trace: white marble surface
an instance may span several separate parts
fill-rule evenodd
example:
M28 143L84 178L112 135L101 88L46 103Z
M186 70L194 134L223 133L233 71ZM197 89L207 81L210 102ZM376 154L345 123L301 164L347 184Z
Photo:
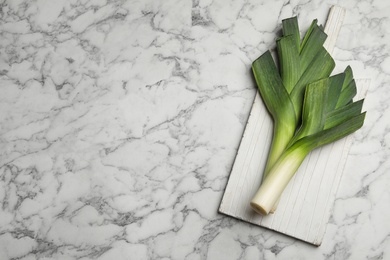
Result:
M386 0L372 1L283 1L169 0L165 1L45 0L3 0L0 9L0 259L283 259L390 259L390 159L390 2ZM298 14L304 30L315 17L324 22L329 8L333 3L347 8L346 19L333 55L337 63L336 72L351 64L357 78L372 78L372 83L365 106L368 112L365 126L356 134L323 244L318 248L267 230L221 215L217 211L256 90L250 72L250 62L268 48L272 48L282 19Z

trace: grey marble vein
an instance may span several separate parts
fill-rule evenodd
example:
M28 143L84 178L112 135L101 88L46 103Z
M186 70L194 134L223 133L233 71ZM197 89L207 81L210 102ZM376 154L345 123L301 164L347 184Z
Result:
M390 97L390 4L387 0L367 1L280 1L170 0L166 1L46 0L13 0L0 3L0 259L294 259L390 259L389 187L390 123L389 101ZM324 24L329 8L333 3L347 8L347 16L334 51L338 71L351 64L357 78L370 78L372 82L364 107L368 112L365 126L356 134L323 244L318 248L219 214L217 211L256 91L250 71L250 62L267 49L273 47L283 19L297 14L301 23L307 26L315 17Z

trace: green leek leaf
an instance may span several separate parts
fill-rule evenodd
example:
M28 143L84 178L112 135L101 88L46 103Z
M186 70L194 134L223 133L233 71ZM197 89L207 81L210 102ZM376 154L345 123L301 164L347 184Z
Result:
M327 116L324 128L324 129L328 129L342 123L343 122L351 118L360 114L361 112L364 100L363 99L356 102L352 103L351 103L343 107L333 111L329 113L328 118Z
M354 80L352 80L341 92L337 103L336 106L336 108L340 108L340 107L344 106L352 101L353 97L355 96L357 92L356 88L356 84Z
M340 73L329 78L329 86L327 102L326 101L327 106L326 111L332 111L336 106L345 78L345 73Z

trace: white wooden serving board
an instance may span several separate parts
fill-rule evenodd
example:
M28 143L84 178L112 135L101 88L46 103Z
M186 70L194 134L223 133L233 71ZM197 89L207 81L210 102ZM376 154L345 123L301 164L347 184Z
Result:
M280 202L275 213L266 216L262 216L253 211L249 204L260 185L272 138L273 122L258 92L257 93L235 160L223 198L220 205L219 212L296 238L317 246L321 244L337 191L352 141L350 136L316 150L309 154L281 196ZM335 6L331 8L325 28L328 38L324 45L329 52L333 50L345 13L343 8ZM357 88L366 91L369 85L369 80L356 80Z

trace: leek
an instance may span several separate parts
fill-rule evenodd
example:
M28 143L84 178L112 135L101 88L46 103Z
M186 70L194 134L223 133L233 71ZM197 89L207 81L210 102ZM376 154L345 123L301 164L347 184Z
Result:
M263 182L250 204L254 210L262 214L267 214L273 209L284 189L309 152L321 146L337 140L357 130L363 125L365 113L361 113L363 100L353 102L353 98L356 94L356 87L351 68L347 67L343 73L330 76L336 63L322 45L327 37L315 19L301 42L297 18L293 17L282 21L283 36L277 40L277 46L280 70L278 70L269 50L252 63L253 74L263 100L274 121L273 139L263 176Z

